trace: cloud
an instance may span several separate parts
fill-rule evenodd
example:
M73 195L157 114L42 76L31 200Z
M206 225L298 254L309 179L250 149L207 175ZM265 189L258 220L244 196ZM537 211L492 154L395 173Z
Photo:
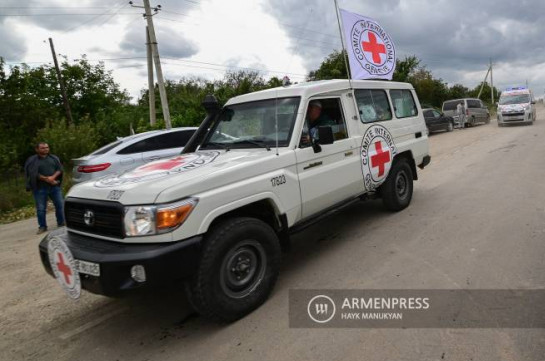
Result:
M399 55L416 55L435 75L440 74L447 82L481 81L490 58L501 67L508 67L511 63L515 69L524 72L524 65L540 73L545 72L534 65L545 62L545 23L542 18L545 13L545 2L541 0L529 0L518 2L511 2L490 0L482 1L467 0L451 1L423 0L419 1L401 0L390 0L378 2L374 0L363 0L356 2L340 1L341 8L376 19L392 36ZM265 5L264 9L274 17L290 38L292 51L300 55L309 69L317 68L325 56L331 52L325 44L330 42L337 43L338 39L323 34L338 35L338 28L335 10L331 2L321 2L311 3L294 0L272 0ZM533 78L540 79L544 76L534 74ZM301 37L310 41L300 41Z

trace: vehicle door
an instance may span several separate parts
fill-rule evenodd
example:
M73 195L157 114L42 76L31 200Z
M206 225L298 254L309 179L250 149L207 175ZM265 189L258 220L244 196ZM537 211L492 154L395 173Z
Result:
M174 156L180 153L187 142L195 131L193 130L181 130L179 131L172 131L158 135L148 139L149 146L143 154L143 158L144 162L148 162L160 159Z
M479 100L475 99L468 99L467 102L467 108L469 113L469 117L468 121L477 123L478 122L484 121L483 116L483 110L481 107L481 103Z
M430 131L433 130L434 130L436 120L433 114L432 110L427 110L423 112L423 114L425 119L426 125Z
M345 200L362 193L364 189L361 174L361 168L358 148L355 141L346 125L346 110L339 95L330 97L314 97L308 100L304 107L307 115L309 102L317 100L321 103L321 113L335 123L331 126L334 136L334 144L322 144L314 148L311 143L313 131L309 119L305 119L305 125L302 132L299 145L296 150L297 168L301 192L302 216L304 218L314 215Z
M415 101L416 96L411 89L393 89L387 91L383 89L354 89L356 106L359 114L358 121L353 124L358 127L356 142L360 148L360 163L366 191L375 191L386 179L396 154L412 148L414 143L422 140L425 135L426 130L423 117L419 117L419 109Z
M432 109L432 114L434 119L435 127L438 129L445 129L448 125L448 121L446 117L438 111L434 109L433 111Z

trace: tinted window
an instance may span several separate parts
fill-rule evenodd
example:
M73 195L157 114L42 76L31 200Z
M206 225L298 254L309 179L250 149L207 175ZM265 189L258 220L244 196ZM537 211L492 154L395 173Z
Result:
M426 110L428 111L424 111L424 116L428 118L432 118L433 116L433 112L430 110Z
M359 110L360 120L364 123L379 121L390 120L392 119L392 114L390 105L385 91L379 90L359 89L355 91L357 105Z
M390 94L394 108L395 114L397 118L401 118L415 116L417 115L417 108L414 99L410 90L391 90Z
M456 101L448 101L443 103L443 111L447 111L454 110L457 108L457 104L461 101L458 100L454 100Z
M468 108L481 108L481 105L479 100L475 100L469 99L468 98L467 103Z
M123 142L120 140L109 144L101 148L90 154L91 155L99 155L104 154L121 144Z
M441 113L435 110L431 111L433 112L433 116L436 118L439 118L441 115Z
M189 131L184 131L172 132L165 134L163 134L153 138L153 144L150 146L155 150L167 149L176 148L180 148L184 146L194 133L194 129Z
M150 139L145 139L133 144L118 151L117 154L131 154L145 152L151 150L152 150L152 138Z

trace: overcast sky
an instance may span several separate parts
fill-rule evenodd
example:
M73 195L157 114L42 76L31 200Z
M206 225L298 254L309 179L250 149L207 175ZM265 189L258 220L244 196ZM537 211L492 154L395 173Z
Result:
M341 50L341 44L333 0L152 0L152 6L160 4L163 10L154 18L164 74L167 79L177 80L183 77L197 76L219 80L227 69L247 68L260 70L265 77L287 75L295 81L301 81L310 70L316 69L326 56L334 50ZM414 54L437 76L450 85L459 83L472 89L484 78L490 57L494 64L494 84L500 88L528 83L539 98L545 91L545 0L504 1L500 0L380 0L338 0L341 8L375 19L388 31L394 41L398 58ZM85 54L93 63L103 58L107 69L113 70L114 78L136 98L147 85L145 50L145 20L141 17L142 9L131 8L126 0L69 1L65 0L0 0L0 55L10 64L25 62L32 66L52 60L47 37L53 37L57 53L65 55L71 61Z

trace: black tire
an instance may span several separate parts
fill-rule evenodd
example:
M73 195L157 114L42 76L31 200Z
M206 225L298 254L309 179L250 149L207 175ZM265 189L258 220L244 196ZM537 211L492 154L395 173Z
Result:
M271 227L262 221L254 218L234 218L221 222L209 231L205 237L200 263L197 272L188 288L190 301L198 313L211 320L218 322L232 322L250 313L266 301L275 284L279 271L281 252L279 239Z
M385 208L391 211L399 211L407 207L411 202L413 190L413 173L411 167L405 158L395 159L391 170L384 184L380 187L380 191Z

